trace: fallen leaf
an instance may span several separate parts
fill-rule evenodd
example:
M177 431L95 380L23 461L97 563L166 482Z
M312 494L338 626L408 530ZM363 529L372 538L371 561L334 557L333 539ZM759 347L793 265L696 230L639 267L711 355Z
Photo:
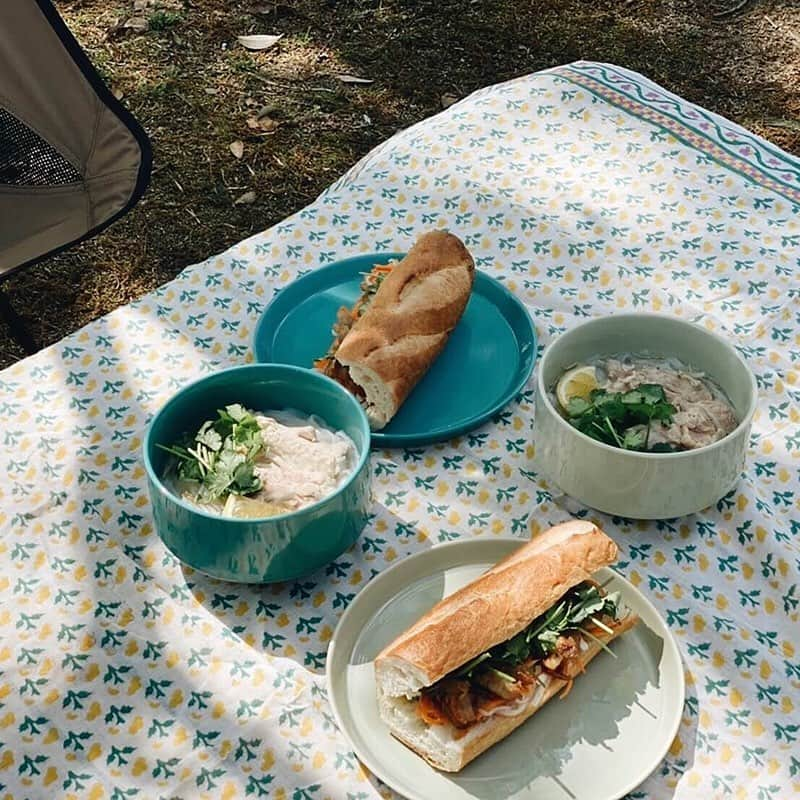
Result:
M255 131L266 132L273 132L279 127L280 123L269 116L271 109L269 106L262 106L258 113L248 118L247 121L248 128Z
M149 26L147 21L144 17L136 16L120 19L107 29L106 34L107 38L111 38L124 35L129 32L141 33L147 30Z
M150 25L145 17L134 16L125 21L122 27L138 33L146 31Z
M375 81L372 79L368 79L347 74L338 74L334 76L343 83L348 84L370 84Z
M246 192L240 196L234 201L234 205L251 204L256 201L257 197L256 193L251 190Z
M445 109L454 104L460 99L456 96L451 94L445 94L440 97L441 106Z
M248 126L251 130L266 133L274 132L279 127L280 123L277 121L270 118L265 118L259 119L252 117L247 120Z
M246 35L237 37L237 41L244 47L249 50L258 51L265 50L274 46L279 40L283 38L283 33L276 35Z
M244 145L242 141L239 140L232 142L229 146L230 151L236 159L241 159L243 155L244 151Z
M118 87L114 87L113 89L112 87L112 93L114 97L118 100L120 100L124 97L124 93L123 90Z

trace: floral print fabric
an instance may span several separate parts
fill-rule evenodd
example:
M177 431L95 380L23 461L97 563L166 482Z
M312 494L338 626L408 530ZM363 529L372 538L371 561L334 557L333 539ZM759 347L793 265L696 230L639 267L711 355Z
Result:
M378 147L307 208L275 227L184 271L175 280L0 374L0 633L0 798L246 798L371 800L393 794L362 769L332 719L323 674L327 644L344 609L369 579L403 556L456 537L512 535L524 538L573 515L595 519L621 546L619 570L651 597L676 636L686 665L687 695L681 729L664 763L630 798L752 798L782 800L800 790L800 497L800 281L800 163L766 142L624 69L580 62L483 90ZM527 305L543 346L576 322L625 310L655 310L698 321L732 340L756 374L761 398L741 484L715 507L687 518L648 524L604 517L567 499L535 469L536 426L530 385L490 423L454 441L425 449L376 451L372 459L376 500L373 517L355 547L324 569L292 584L252 587L221 583L186 569L164 548L153 529L140 454L147 419L182 385L207 372L249 360L253 328L273 294L306 271L361 252L402 250L431 227L446 227L464 239L481 269L498 278Z

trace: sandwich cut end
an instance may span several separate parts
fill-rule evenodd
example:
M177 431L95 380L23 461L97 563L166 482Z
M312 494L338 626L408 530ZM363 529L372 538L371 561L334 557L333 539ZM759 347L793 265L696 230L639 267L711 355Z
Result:
M450 724L428 724L418 713L417 698L392 696L378 682L378 702L379 714L393 736L435 768L447 772L458 772L474 759L516 730L557 695L565 696L573 681L547 675L530 696L502 713L496 713L462 730ZM635 626L639 620L638 615L628 610L611 635L601 635L583 649L581 660L584 669L609 643Z
M375 372L366 366L353 364L348 367L349 378L363 391L362 407L364 407L370 426L371 430L380 430L385 427L394 415L396 410L396 404L388 386Z

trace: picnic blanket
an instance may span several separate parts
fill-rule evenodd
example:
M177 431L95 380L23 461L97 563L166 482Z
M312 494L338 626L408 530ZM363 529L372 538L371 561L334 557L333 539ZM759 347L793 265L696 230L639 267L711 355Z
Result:
M574 515L595 519L621 546L620 572L648 594L676 635L685 662L687 695L680 731L663 765L629 798L750 798L784 800L800 790L800 496L800 280L800 162L747 131L616 66L581 61L482 90L380 145L304 210L220 255L185 270L175 280L0 373L0 798L243 798L371 800L395 795L361 767L331 717L323 674L327 644L344 609L371 577L406 555L456 537L528 536ZM181 567L153 530L140 452L147 420L181 385L205 373L249 360L252 329L273 294L307 271L360 252L401 250L431 227L447 227L466 241L480 269L503 281L530 309L543 348L560 332L587 318L627 310L655 310L698 321L732 340L757 376L760 395L745 472L736 490L702 513L675 520L641 524L594 513L560 494L535 467L536 424L530 385L487 425L442 446L373 452L375 513L356 545L327 567L295 583L262 587L226 584Z

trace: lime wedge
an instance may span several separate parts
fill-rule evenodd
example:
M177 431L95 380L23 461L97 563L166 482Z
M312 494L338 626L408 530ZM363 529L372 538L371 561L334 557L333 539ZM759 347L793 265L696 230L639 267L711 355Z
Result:
M590 393L599 387L594 366L583 365L573 368L564 374L560 379L556 387L556 396L560 405L566 410L570 400L576 397L588 400Z
M274 516L291 511L285 506L280 504L248 497L241 495L229 494L223 509L223 516L247 519L254 519Z

